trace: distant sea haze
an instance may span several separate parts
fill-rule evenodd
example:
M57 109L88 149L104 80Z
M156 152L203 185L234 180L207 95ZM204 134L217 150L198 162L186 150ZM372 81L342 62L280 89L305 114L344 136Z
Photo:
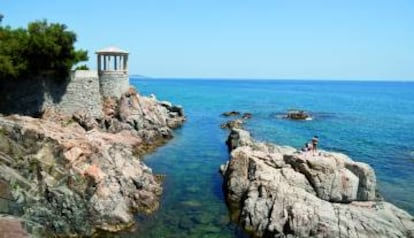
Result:
M247 122L246 127L256 139L299 148L315 135L319 136L321 149L345 153L354 160L368 163L375 169L380 191L386 200L414 214L414 185L414 132L414 82L372 81L268 80L199 80L177 79L137 79L131 78L131 82L141 94L148 95L154 92L159 100L167 100L183 106L188 119L186 124L177 131L173 140L153 154L147 156L145 161L156 173L165 175L163 200L159 211L154 217L140 221L142 225L137 232L145 237L164 236L168 234L186 234L200 237L208 231L226 237L242 237L246 235L229 222L228 211L223 197L221 176L217 172L220 165L227 160L229 155L224 143L228 132L220 128L220 124L227 120L220 113L233 110L253 113L252 118ZM289 121L279 117L289 109L302 109L310 113L314 119L310 121Z

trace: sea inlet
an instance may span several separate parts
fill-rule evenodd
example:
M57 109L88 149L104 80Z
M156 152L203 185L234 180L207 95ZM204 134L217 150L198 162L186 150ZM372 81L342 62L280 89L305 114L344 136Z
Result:
M345 153L355 160L368 163L375 169L380 192L388 201L414 214L414 205L411 201L414 196L414 188L411 183L414 179L414 134L410 132L414 126L414 83L400 82L375 82L299 80L223 80L141 79L131 79L131 82L142 95L155 94L159 100L167 100L183 106L188 120L183 127L175 131L175 138L153 153L145 156L144 161L157 174L165 175L162 199L159 211L147 216L136 216L138 224L134 232L124 232L113 236L121 237L248 237L230 219L222 190L222 179L218 169L229 157L225 142L229 132L220 128L220 124L229 119L220 115L226 111L250 112L253 116L245 125L255 139L299 148L314 135L319 135L321 148ZM278 115L292 108L304 109L312 114L313 121L293 121L285 120Z

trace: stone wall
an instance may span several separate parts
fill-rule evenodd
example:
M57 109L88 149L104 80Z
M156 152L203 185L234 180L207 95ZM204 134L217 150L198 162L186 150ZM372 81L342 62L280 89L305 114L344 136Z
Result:
M72 114L77 111L83 110L92 116L98 116L98 117L102 115L102 98L100 94L99 85L99 81L98 76L96 71L90 70L78 70L71 73L71 82L67 85L65 94L61 98L60 102L55 107L62 112L68 114ZM51 101L48 97L46 101ZM44 95L47 97L50 95Z
M115 97L120 98L122 94L123 93L127 91L129 87L129 77L127 72L125 71L102 71L99 76L100 78L100 91L102 96L107 97Z
M76 111L80 110L84 110L93 116L98 116L102 114L102 110L101 97L99 87L99 79L96 71L86 70L82 71L76 71L72 72L69 78L65 80L57 80L46 76L35 78L15 80L0 80L0 113L5 114L20 114L34 116L38 116L48 107L54 107L64 113L71 114Z

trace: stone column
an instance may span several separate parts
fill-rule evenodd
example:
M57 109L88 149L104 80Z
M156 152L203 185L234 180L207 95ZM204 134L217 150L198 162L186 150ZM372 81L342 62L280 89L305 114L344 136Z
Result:
M97 54L97 69L99 73L101 70L101 61L100 60L101 58L99 54Z
M103 69L103 64L102 66L103 62L102 55L99 55L99 63L100 63L99 68L102 72Z
M114 70L116 71L117 70L116 67L116 62L118 58L115 54L114 56Z
M127 71L128 69L127 63L128 59L128 55L124 55L124 71Z

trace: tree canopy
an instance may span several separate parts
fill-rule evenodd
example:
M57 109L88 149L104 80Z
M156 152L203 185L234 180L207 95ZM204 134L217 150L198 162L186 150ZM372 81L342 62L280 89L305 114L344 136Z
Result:
M27 77L33 77L44 74L53 76L57 78L65 78L68 74L73 66L79 62L88 60L87 51L83 50L77 50L73 47L76 40L76 35L73 31L68 31L66 25L57 23L49 23L45 20L28 23L27 29L21 28L13 29L9 26L5 27L0 26L0 79L17 79Z

